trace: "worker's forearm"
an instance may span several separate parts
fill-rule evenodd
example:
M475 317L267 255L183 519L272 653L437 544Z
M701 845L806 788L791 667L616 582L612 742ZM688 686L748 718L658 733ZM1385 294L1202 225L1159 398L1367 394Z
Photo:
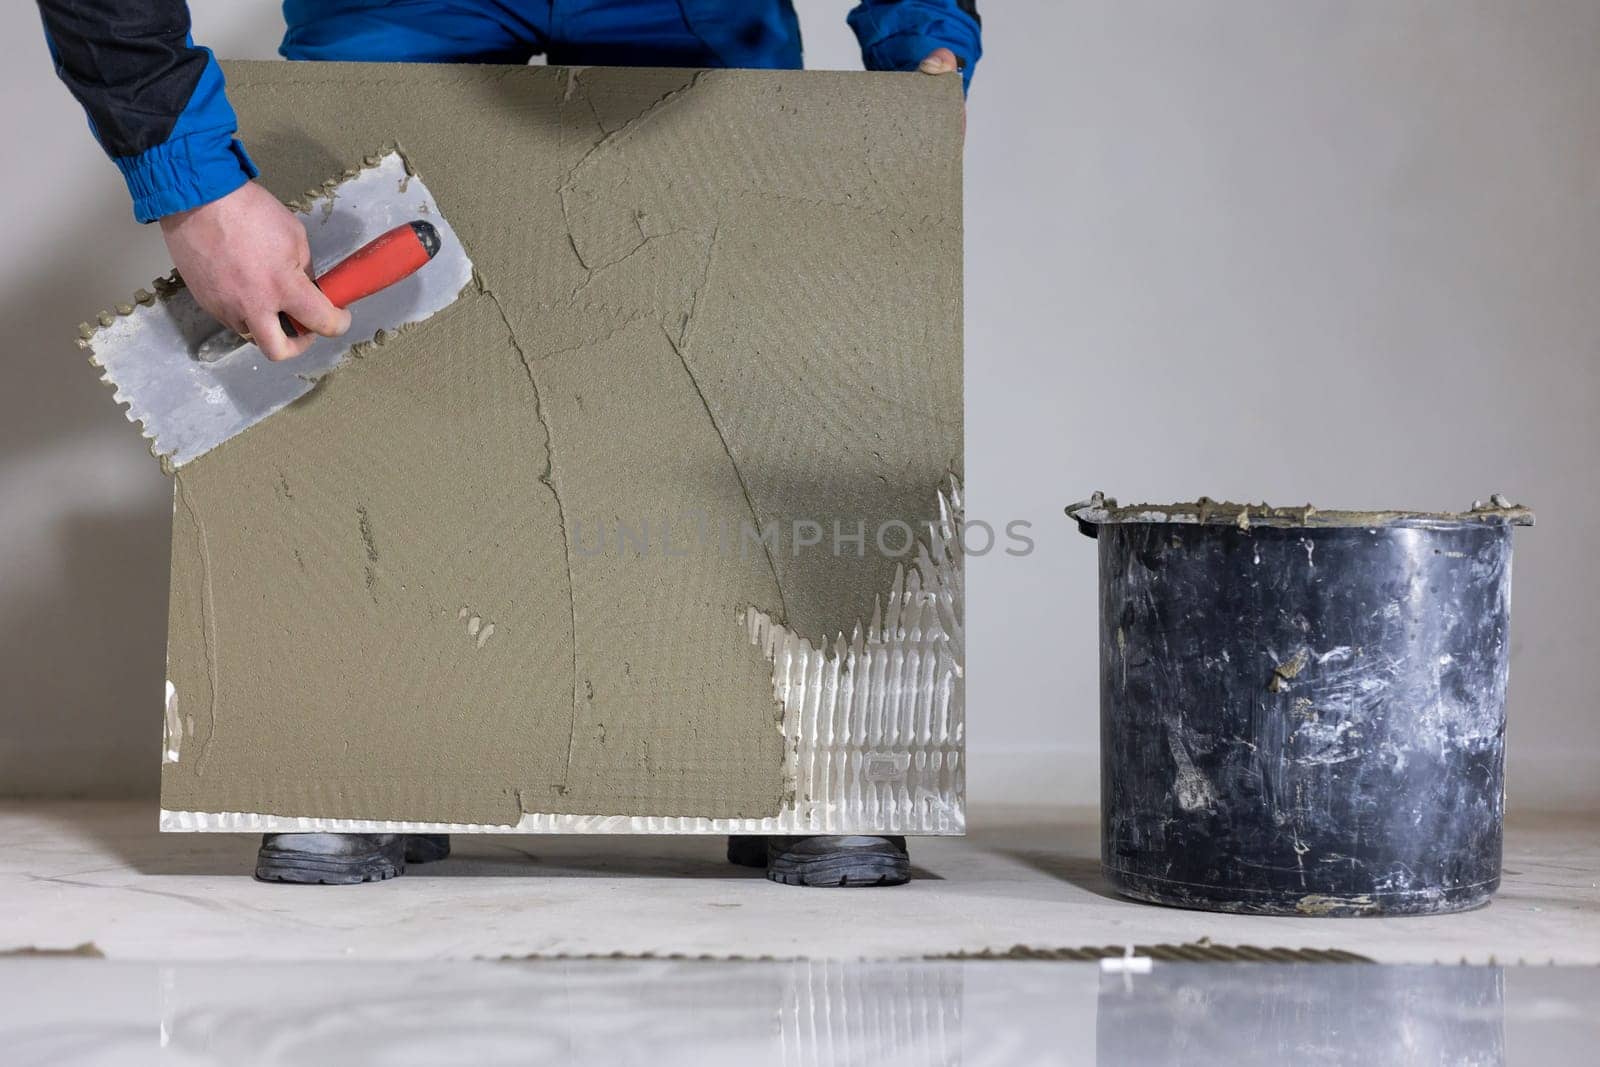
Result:
M226 196L257 173L235 136L237 121L224 93L223 76L209 50L196 46L190 37L190 18L185 0L37 0L58 75L82 105L98 140L127 180L136 217L145 222Z
M862 0L850 13L848 21L860 41L865 67L875 70L915 70L930 53L939 48L949 49L957 58L963 72L964 86L969 85L976 65L981 55L981 24L975 0Z

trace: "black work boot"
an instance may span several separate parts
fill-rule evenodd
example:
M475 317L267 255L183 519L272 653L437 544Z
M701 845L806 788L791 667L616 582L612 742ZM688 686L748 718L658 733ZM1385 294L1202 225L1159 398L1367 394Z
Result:
M451 851L450 835L446 834L407 834L404 857L407 864L421 864L438 861L447 858Z
M765 867L770 880L790 885L828 887L854 887L903 884L910 879L910 867L905 838L900 836L850 835L768 836L742 835L729 838L727 856L730 863L750 867Z
M352 884L389 879L404 873L407 862L421 863L444 858L450 852L448 835L295 833L264 835L258 854L255 876L258 880L308 884Z

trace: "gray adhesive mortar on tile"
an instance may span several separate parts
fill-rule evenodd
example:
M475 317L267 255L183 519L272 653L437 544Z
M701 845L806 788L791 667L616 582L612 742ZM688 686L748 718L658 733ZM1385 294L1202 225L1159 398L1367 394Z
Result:
M940 487L961 476L960 95L952 80L870 74L271 64L227 65L244 137L280 194L307 188L370 150L374 130L403 145L478 266L477 287L444 313L347 362L310 397L181 471L174 533L168 720L183 730L163 767L164 826L197 829L387 826L637 832L820 827L948 832L961 827L960 647L928 620L960 601L950 579L872 552L679 561L580 556L570 541L575 525L627 512L656 521L693 510L782 528L797 520L940 522ZM774 683L772 656L791 669L837 674L838 704L865 730L883 706L850 704L859 671L885 669L896 641L944 686L951 714L882 760L865 734L812 755L844 760L837 775L799 778L802 683ZM834 802L834 788L862 789L856 808ZM843 812L871 823L828 824Z
M918 547L913 567L902 568L868 624L820 648L753 607L744 614L745 632L771 663L773 692L783 708L785 801L775 817L735 819L525 813L515 825L281 817L261 813L161 811L163 831L352 832L669 833L807 833L872 832L933 835L965 832L964 566L959 530L964 515L960 485L940 494L941 522Z

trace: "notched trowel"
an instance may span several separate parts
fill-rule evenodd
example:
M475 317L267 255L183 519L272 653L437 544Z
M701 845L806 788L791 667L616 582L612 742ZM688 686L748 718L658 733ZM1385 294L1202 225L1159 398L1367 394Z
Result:
M154 294L141 290L133 302L100 314L97 327L85 323L79 337L133 423L140 424L155 456L174 470L307 394L320 376L339 364L355 344L427 318L454 302L471 280L474 267L428 189L393 150L296 206L308 233L314 278L330 299L352 311L351 327L343 337L317 340L302 356L276 363L204 312L181 283L159 279Z

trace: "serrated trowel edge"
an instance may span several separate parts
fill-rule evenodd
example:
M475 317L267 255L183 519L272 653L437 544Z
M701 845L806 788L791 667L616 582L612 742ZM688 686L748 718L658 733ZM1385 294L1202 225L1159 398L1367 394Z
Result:
M136 289L129 302L120 302L112 305L113 311L101 310L93 318L93 322L87 320L79 324L76 343L79 348L88 352L88 362L100 372L98 379L113 391L113 400L125 409L124 416L139 429L142 436L147 440L150 453L170 473L166 458L157 452L154 438L147 430L142 420L134 416L128 410L130 403L94 352L93 345L99 330L113 325L117 318L131 315L140 309L153 306L158 300L165 300L175 291L185 286L180 275L175 268L168 275L157 277L151 283L152 291L142 288Z

